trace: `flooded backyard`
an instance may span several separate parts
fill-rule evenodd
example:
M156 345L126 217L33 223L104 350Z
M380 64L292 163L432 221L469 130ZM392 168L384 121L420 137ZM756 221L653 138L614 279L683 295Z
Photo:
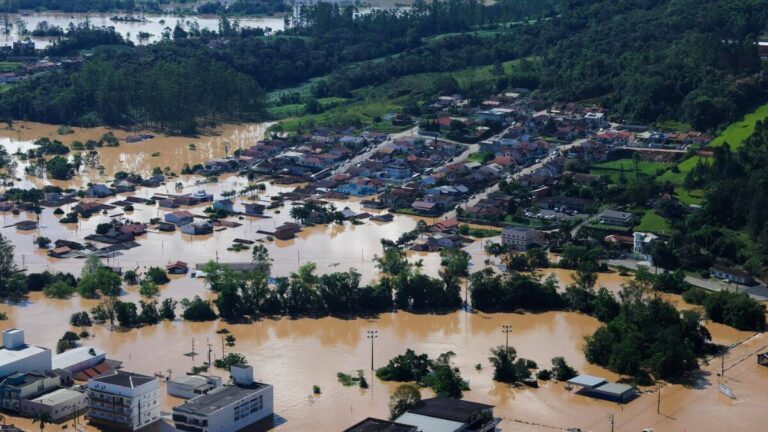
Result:
M592 317L568 312L483 314L460 311L440 315L421 315L404 312L386 313L370 319L266 319L249 324L170 322L128 331L112 331L106 326L94 326L89 344L106 350L110 358L121 360L127 370L148 374L160 373L178 376L207 361L209 343L213 359L227 352L242 352L253 366L256 379L274 385L277 431L339 431L368 416L387 418L390 390L396 386L370 377L370 342L365 337L367 330L379 330L374 353L375 367L382 366L388 359L410 348L434 357L449 350L456 353L455 362L471 386L464 398L495 405L503 431L544 431L556 428L580 428L585 431L610 431L607 413L616 415L615 431L639 431L650 426L656 431L705 431L764 430L768 369L756 365L752 353L768 344L762 333L735 348L723 361L729 369L724 380L738 397L733 401L718 392L720 359L705 364L701 379L694 386L668 385L662 391L661 414L656 414L656 394L645 393L625 406L573 394L560 383L544 383L540 389L518 388L493 381L488 349L504 343L501 325L513 325L509 340L520 356L535 360L540 367L550 368L550 358L561 355L580 372L618 379L615 374L585 362L582 339L601 325ZM378 277L373 258L381 251L380 238L394 239L416 226L417 218L399 215L391 222L306 227L293 241L270 241L258 230L269 230L289 220L288 206L267 212L268 217L236 220L243 225L204 236L151 232L137 239L141 246L111 257L108 263L125 269L161 266L180 259L193 265L217 258L221 262L249 262L250 252L226 251L236 237L264 242L274 260L274 275L287 275L306 262L317 262L319 274L357 268L366 282ZM225 126L215 134L195 138L159 137L143 142L98 149L104 175L91 168L70 182L57 182L23 176L23 163L17 169L21 187L52 185L78 187L107 180L119 170L148 174L157 165L179 172L184 163L195 164L251 145L262 138L267 124ZM80 241L108 218L98 214L75 225L61 225L49 207L40 216L40 228L27 232L5 227L0 232L15 244L17 263L28 271L57 270L78 274L84 260L51 258L33 244L34 236ZM9 318L2 326L24 328L30 344L53 347L66 329L70 314L91 308L98 302L77 297L65 300L46 299L41 293L32 293L25 303L0 305ZM0 130L0 143L11 153L28 148L34 140L45 135L69 144L74 140L98 139L107 129L76 129L74 134L58 136L54 125L14 124L14 130ZM225 191L240 190L249 183L243 178L228 174L215 183L193 186L198 177L183 176L158 189L141 188L133 195L147 198L158 192L175 193L173 183L180 180L188 193L202 188L218 197ZM161 287L160 298L211 297L202 280L172 275L172 282ZM753 334L710 323L706 324L715 342L727 345L749 338ZM336 378L338 372L353 373L360 368L367 372L371 388L343 387ZM142 223L164 214L166 210L140 205L124 216ZM268 184L258 197L237 197L236 206L254 199L263 201L295 187ZM481 240L468 245L473 272L487 265ZM440 262L438 254L412 253L410 259L424 259L423 272L436 276ZM596 284L617 292L625 278L612 273L600 275ZM544 268L542 275L554 274L562 286L572 282L572 271ZM237 338L235 347L224 347L217 330L226 327ZM1 213L3 227L34 216ZM363 211L358 200L333 202L340 209L347 206L355 212ZM167 397L162 389L163 410L166 417L177 400ZM120 299L138 301L137 287L129 287ZM7 422L36 429L29 420L6 417ZM679 307L689 307L677 296L667 296ZM197 357L185 357L194 340ZM320 386L322 394L312 395L312 385ZM201 215L204 204L188 210ZM171 426L157 426L152 430L171 430ZM60 430L61 426L52 425L45 430ZM111 203L126 195L103 200ZM114 131L120 139L128 133Z

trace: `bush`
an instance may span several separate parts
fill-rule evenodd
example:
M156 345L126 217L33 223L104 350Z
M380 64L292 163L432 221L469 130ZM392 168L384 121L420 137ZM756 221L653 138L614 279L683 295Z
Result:
M202 299L197 295L193 300L184 299L182 302L182 306L184 309L182 316L185 320L201 322L204 321L211 321L216 320L217 316L212 307L210 302Z

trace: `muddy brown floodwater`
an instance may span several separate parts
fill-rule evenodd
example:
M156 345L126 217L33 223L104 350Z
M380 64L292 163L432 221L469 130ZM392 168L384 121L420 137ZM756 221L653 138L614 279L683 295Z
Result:
M106 326L94 326L89 344L105 349L111 358L122 360L128 370L149 374L171 370L176 377L207 360L208 342L214 359L229 351L242 352L254 367L257 379L274 385L278 431L339 431L367 416L386 417L389 392L395 385L370 377L370 342L365 338L366 330L379 330L375 345L376 367L408 348L434 356L449 350L456 353L455 361L472 389L464 394L467 399L495 405L503 431L551 431L533 424L596 431L611 430L605 414L615 414L615 431L640 431L648 426L658 431L765 431L768 369L757 365L752 354L768 345L768 338L761 334L736 347L725 359L726 378L718 377L719 359L703 366L702 376L695 386L667 385L662 390L661 414L656 413L656 394L645 393L624 407L571 393L560 383L544 383L540 389L518 388L494 382L488 358L490 348L505 343L500 325L513 325L510 341L520 356L535 360L542 367L549 367L551 357L562 356L581 372L617 379L615 374L585 362L582 339L600 326L597 320L580 314L565 312L513 314L488 314L457 312L441 315L420 315L403 312L383 314L374 319L269 319L249 324L168 322L130 331L112 331ZM162 265L180 259L194 264L217 258L222 262L247 261L250 253L225 250L236 237L263 241L274 260L274 274L285 275L307 262L316 262L320 273L359 268L365 282L377 277L372 257L381 250L379 238L393 239L415 226L417 219L399 215L389 224L337 225L308 227L295 240L271 242L255 231L268 230L288 220L288 206L264 219L242 219L243 225L198 238L176 233L150 233L138 239L141 246L109 259L110 263L128 268ZM223 156L225 141L232 149L249 145L262 136L265 124L224 127L216 136L189 138L158 138L142 143L99 149L107 176L120 169L148 172L155 166L168 166L178 171L183 164ZM10 317L2 326L25 328L29 343L54 347L72 313L92 308L97 301L80 299L53 300L34 292L21 304L1 304L0 309ZM15 244L17 263L29 271L56 270L78 273L83 260L54 260L33 245L34 236L80 241L107 217L98 215L73 226L62 226L49 208L41 214L41 229L26 233L8 227L0 231ZM13 151L42 136L55 136L56 127L29 124L14 131L0 130L0 143ZM173 275L171 282L161 288L160 298L211 297L200 280ZM179 179L190 192L202 187L218 196L224 191L242 189L248 182L235 176L223 176L218 183L194 186L195 178L183 176ZM727 345L749 338L753 334L710 323L706 324L716 342ZM336 379L337 372L353 373L360 368L368 374L370 389L343 387ZM128 217L142 222L163 215L164 211L139 205ZM477 241L466 248L472 256L472 271L486 266L481 242ZM411 254L411 259L424 259L424 271L436 276L439 264L438 254ZM616 292L625 279L615 273L600 275L597 284ZM59 138L67 145L74 139L98 138L105 130L96 127ZM227 327L237 339L235 348L224 348L215 330ZM542 275L555 274L562 286L572 281L571 271L547 268ZM258 198L262 200L291 188L270 185ZM738 398L733 401L717 391L720 381L730 386ZM2 213L2 227L31 217ZM69 184L75 186L101 178L88 171ZM6 416L7 422L35 429L29 420ZM338 207L362 211L355 200L335 202ZM174 192L165 188L139 190L135 195L148 197L157 192ZM128 287L121 299L138 301L136 287ZM163 390L163 409L166 416L177 400L166 397ZM200 355L193 360L182 354L190 350L193 338ZM664 296L682 309L690 307L677 296ZM23 183L41 185L49 180L24 178ZM312 385L319 385L323 394L312 396ZM157 425L152 430L172 430L171 425ZM188 143L195 142L197 150L189 152ZM162 154L155 159L146 154L157 151ZM190 210L202 215L202 206ZM61 430L57 424L47 430Z

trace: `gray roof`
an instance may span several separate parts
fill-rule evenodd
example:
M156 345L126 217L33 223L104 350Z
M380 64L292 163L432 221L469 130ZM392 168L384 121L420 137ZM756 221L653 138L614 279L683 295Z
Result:
M634 216L633 215L632 213L613 210L606 210L600 215L603 217L613 218L618 219L629 219Z
M96 381L130 388L134 388L155 380L157 380L157 378L120 370L116 370L91 379L90 381Z
M459 430L466 424L464 422L449 420L410 412L406 412L395 420L398 423L415 426L421 432L451 432Z
M603 393L615 396L620 396L626 392L634 390L634 387L626 384L612 383L607 383L596 388L593 390Z
M579 375L567 381L570 384L585 387L593 388L601 385L606 383L608 381L604 378L587 375Z
M185 413L194 415L205 416L209 415L241 400L261 391L268 386L264 384L256 383L250 386L232 385L227 385L214 390L206 394L194 398L184 403L173 408L173 412Z

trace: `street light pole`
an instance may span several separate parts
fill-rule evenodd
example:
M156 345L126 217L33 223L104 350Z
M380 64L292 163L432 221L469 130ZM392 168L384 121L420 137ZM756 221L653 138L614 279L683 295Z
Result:
M509 334L512 330L512 326L510 325L502 325L502 332L505 334L506 338L505 346L508 351L509 348Z
M378 337L378 330L369 330L366 337L371 340L371 369L373 372L374 368L374 339Z
M608 415L607 413L607 417L610 423L611 427L611 432L614 432L614 415L609 413Z

